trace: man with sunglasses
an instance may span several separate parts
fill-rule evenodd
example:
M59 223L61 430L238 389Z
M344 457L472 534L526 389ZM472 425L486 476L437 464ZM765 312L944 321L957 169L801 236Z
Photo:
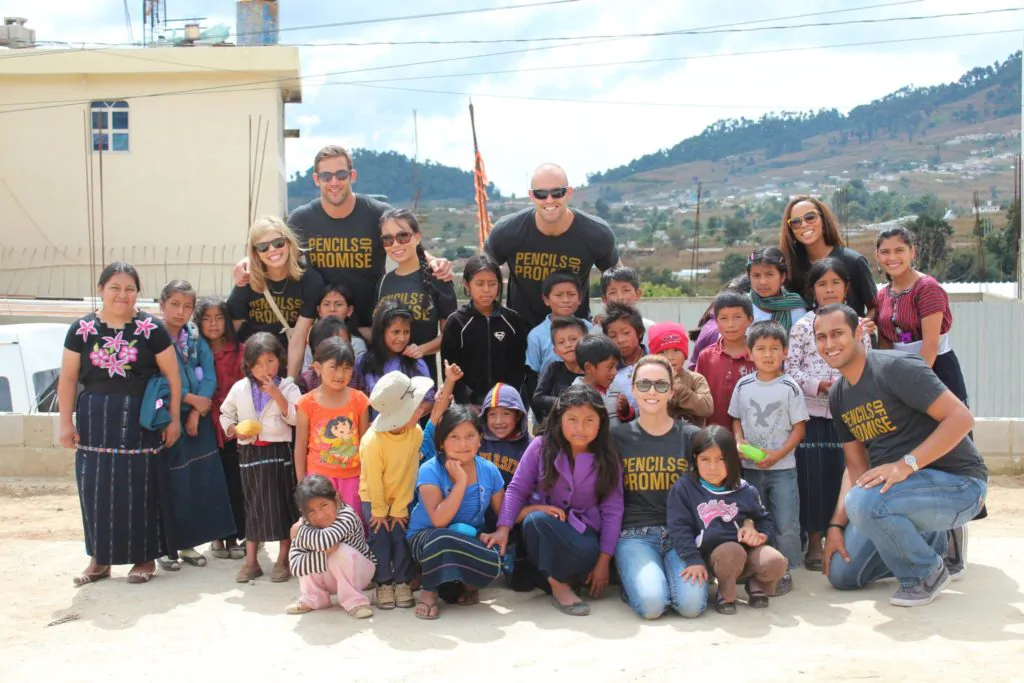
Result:
M535 170L531 182L530 196L533 206L498 219L484 246L485 251L500 264L509 264L509 280L507 305L518 312L527 322L531 329L541 323L550 311L542 299L542 283L551 272L562 270L572 272L578 279L583 297L577 316L589 319L589 281L591 269L596 265L602 272L621 263L610 226L602 219L568 207L572 192L565 171L555 164L544 164Z
M355 193L352 187L357 178L350 152L340 146L328 145L320 150L314 159L313 181L320 191L320 197L294 210L288 218L288 223L302 239L309 265L320 273L327 283L345 285L353 293L356 320L362 334L368 338L377 299L378 284L386 271L386 253L380 240L380 217L392 207L368 196ZM453 278L449 260L431 258L428 253L428 261L438 280L449 281ZM247 259L235 266L233 273L236 285L243 286L248 282Z

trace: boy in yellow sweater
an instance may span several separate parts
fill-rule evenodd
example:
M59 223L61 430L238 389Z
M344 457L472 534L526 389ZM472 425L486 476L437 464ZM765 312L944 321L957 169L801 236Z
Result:
M398 371L385 374L376 384L369 399L370 404L379 414L360 441L359 454L362 462L359 493L370 532L368 538L371 550L378 559L374 580L377 585L375 599L379 609L408 608L414 606L413 592L409 584L415 576L415 568L405 540L410 505L413 499L423 432L417 423L423 412L423 400L434 384L429 377L409 377Z

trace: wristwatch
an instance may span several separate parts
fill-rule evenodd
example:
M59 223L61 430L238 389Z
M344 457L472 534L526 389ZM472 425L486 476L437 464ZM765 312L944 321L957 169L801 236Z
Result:
M903 457L903 462L907 464L911 468L913 472L918 472L919 468L916 457L910 454L908 454Z

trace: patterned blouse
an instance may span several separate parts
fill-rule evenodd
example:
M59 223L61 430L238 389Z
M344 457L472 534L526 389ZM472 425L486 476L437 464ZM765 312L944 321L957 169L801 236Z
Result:
M947 294L940 284L931 276L923 275L909 289L901 292L893 292L890 284L879 290L876 301L878 331L880 336L891 343L909 343L922 341L921 320L931 314L942 313L940 334L947 334L952 326L952 315Z
M802 387L808 412L813 417L831 418L827 396L818 396L818 388L821 381L838 381L841 377L840 371L830 367L818 352L815 341L813 327L817 315L812 310L793 325L790 334L788 354L784 370ZM865 334L862 341L866 349L872 348L870 335Z

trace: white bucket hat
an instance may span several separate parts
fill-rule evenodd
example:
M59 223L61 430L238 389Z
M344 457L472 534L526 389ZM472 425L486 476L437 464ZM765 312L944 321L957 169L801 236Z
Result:
M429 391L434 388L434 381L428 377L419 376L411 378L400 372L394 371L386 374L378 380L369 398L370 405L379 413L372 425L377 432L391 431L400 428L409 422Z

